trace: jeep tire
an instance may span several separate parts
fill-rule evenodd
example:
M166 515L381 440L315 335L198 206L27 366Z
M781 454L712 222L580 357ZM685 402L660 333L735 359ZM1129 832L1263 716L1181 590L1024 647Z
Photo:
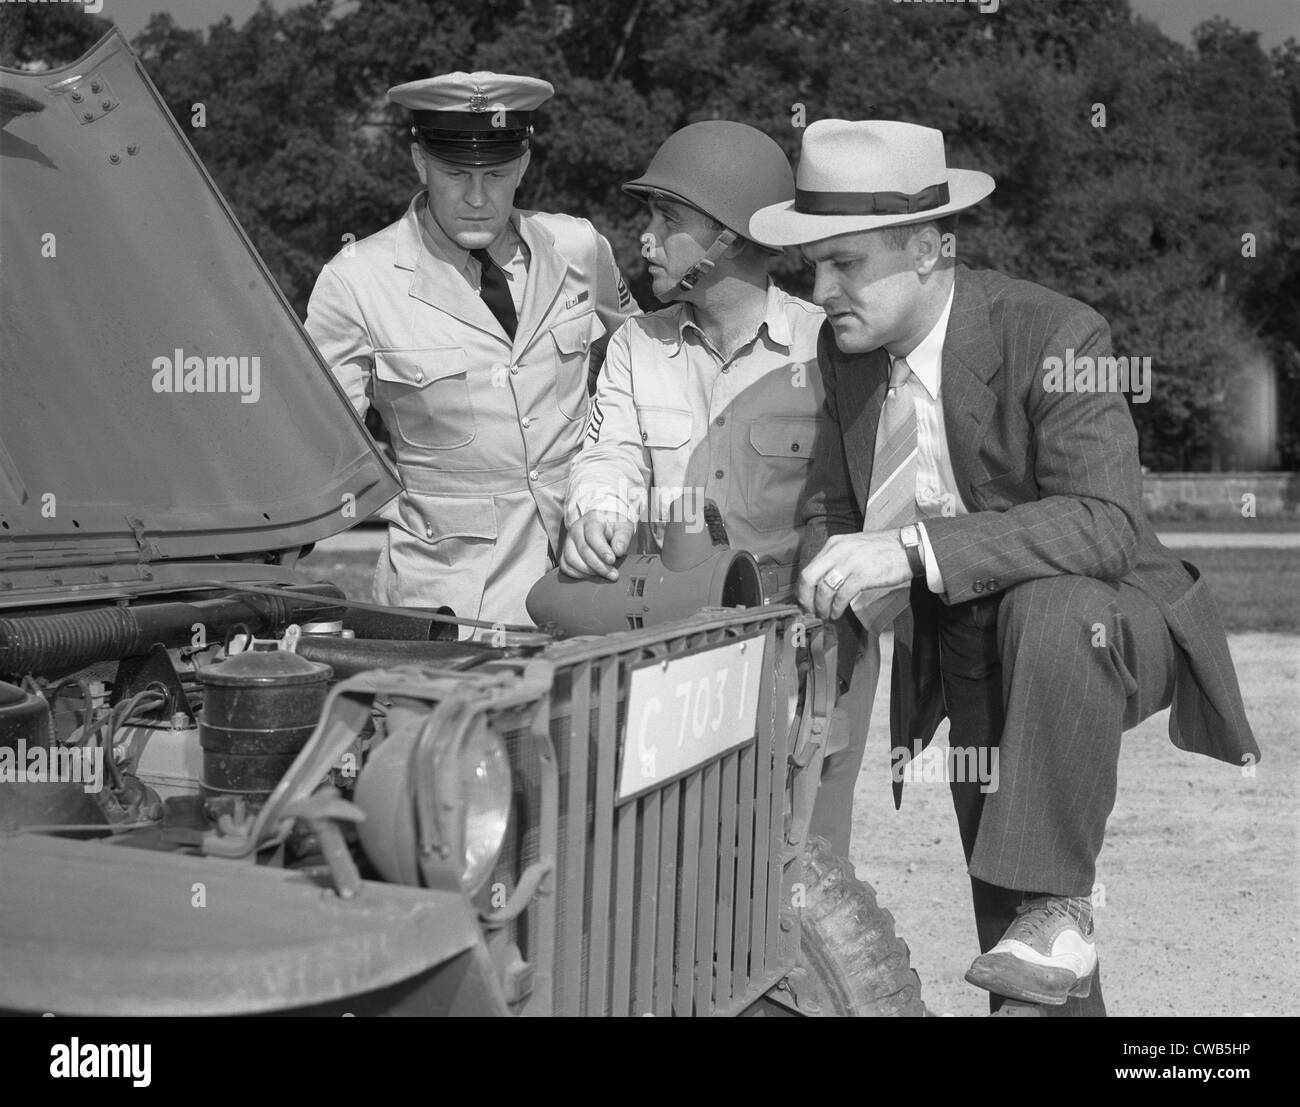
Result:
M806 1014L873 1017L925 1015L919 978L910 965L910 952L906 943L896 935L894 920L889 911L879 906L873 887L857 878L851 862L833 855L826 839L811 838L804 859L805 882L799 963L787 981L795 1006Z

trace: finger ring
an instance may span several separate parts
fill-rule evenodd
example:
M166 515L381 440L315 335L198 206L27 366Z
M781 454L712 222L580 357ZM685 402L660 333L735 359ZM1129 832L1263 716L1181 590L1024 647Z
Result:
M843 584L846 578L836 570L832 570L823 577L819 583L827 585L833 591L838 590Z

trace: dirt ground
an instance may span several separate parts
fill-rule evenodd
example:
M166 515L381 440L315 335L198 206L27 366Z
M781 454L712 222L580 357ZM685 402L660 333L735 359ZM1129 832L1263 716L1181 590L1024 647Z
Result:
M1098 865L1097 932L1108 1013L1126 1016L1292 1016L1300 1014L1300 951L1296 924L1300 911L1300 733L1300 636L1248 632L1229 639L1262 758L1252 777L1222 762L1180 751L1168 740L1166 711L1126 734L1120 763L1118 796ZM987 995L964 982L963 975L978 950L969 900L969 886L946 783L907 783L901 811L893 810L888 761L887 672L882 672L867 753L857 787L851 855L859 876L873 883L909 945L926 1002L936 1014L987 1015ZM937 740L946 743L946 722Z

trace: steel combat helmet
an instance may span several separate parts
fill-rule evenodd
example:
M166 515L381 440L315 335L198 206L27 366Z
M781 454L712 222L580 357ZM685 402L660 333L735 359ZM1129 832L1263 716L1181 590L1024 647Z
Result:
M738 237L748 238L749 220L758 209L794 200L795 178L786 154L772 138L753 127L735 121L709 120L691 124L671 134L657 151L643 175L622 185L624 191L645 201L654 196L682 202L712 217L725 227L698 264L683 277L680 286L688 291ZM774 252L771 247L759 243L761 248Z

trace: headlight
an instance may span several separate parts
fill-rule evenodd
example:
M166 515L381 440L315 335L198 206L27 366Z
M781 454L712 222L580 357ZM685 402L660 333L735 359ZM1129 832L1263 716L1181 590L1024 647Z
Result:
M475 893L491 874L504 842L511 810L512 782L505 744L480 714L463 728L439 727L426 710L390 714L390 735L373 750L356 784L355 801L366 812L366 820L357 826L364 852L387 881Z
M484 725L478 728L468 741L462 754L464 810L464 863L462 879L467 892L472 893L478 890L491 873L502 848L509 820L511 799L511 776L506 748L501 738Z

